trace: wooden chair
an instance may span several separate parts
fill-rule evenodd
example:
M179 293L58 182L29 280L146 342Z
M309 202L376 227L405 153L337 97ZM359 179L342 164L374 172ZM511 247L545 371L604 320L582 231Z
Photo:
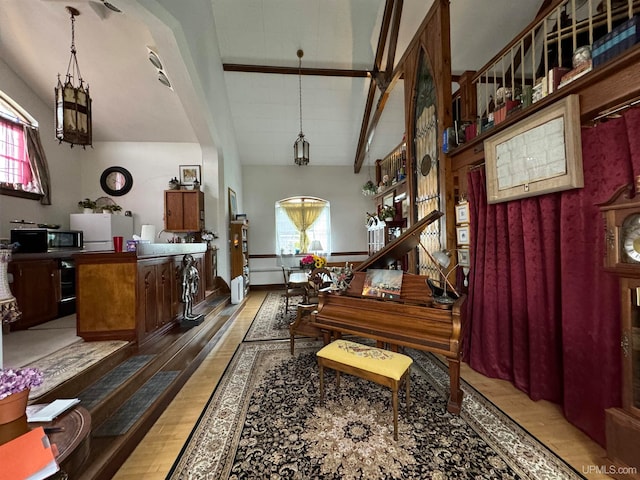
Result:
M286 302L285 303L285 310L284 314L285 316L288 312L289 301L290 297L300 295L306 296L306 290L304 286L300 285L292 285L289 280L289 276L290 270L288 267L282 266L283 275L284 281Z
M309 285L307 288L307 304L319 304L319 292L321 289L331 285L332 281L331 272L325 268L316 268L311 273L309 277Z

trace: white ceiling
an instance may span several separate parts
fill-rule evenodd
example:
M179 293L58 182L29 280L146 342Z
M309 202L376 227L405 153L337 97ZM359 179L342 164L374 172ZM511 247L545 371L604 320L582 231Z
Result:
M152 35L139 14L141 2L133 0L108 0L123 11L114 13L97 0L0 0L0 56L33 90L44 102L53 104L53 90L58 74L65 75L70 56L71 24L65 5L73 6L82 12L75 22L75 40L80 70L93 98L93 123L94 141L155 142L197 142L197 136L190 121L193 111L186 112L180 98L190 97L179 89L190 89L189 82L174 82L175 92L157 82L157 71L147 59L147 48L169 43ZM369 70L373 67L385 0L211 0L220 57L224 63L287 67L298 67L297 50L303 48L302 68ZM232 119L222 118L213 111L214 121L233 121L241 163L245 165L292 165L292 146L299 130L298 75L225 72L225 87ZM369 78L306 76L301 77L302 93L303 131L311 145L311 165L353 165L369 86ZM479 69L534 18L543 0L451 0L452 73ZM404 131L402 82L391 94L370 149L370 160L382 157L401 142ZM405 0L396 55L397 62L430 8L432 0ZM169 80L185 78L184 63L164 60L175 58L176 52L157 52L164 61ZM200 2L182 0L185 8L203 8ZM182 27L185 35L201 36L203 32Z

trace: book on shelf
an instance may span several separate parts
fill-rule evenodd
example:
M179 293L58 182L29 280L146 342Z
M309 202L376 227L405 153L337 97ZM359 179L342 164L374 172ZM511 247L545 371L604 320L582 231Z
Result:
M585 75L591 71L593 67L592 60L590 59L579 66L569 71L563 75L558 86L560 88L578 79Z

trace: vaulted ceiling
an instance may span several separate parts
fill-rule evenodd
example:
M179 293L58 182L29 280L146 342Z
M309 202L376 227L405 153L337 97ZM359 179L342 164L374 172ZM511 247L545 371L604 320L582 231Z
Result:
M393 3L401 13L397 34L396 63L401 57L434 0L211 0L211 4L184 0L184 9L211 8L215 20L210 32L217 42L212 60L224 64L224 84L206 86L225 91L231 118L222 118L213 111L214 121L232 122L242 165L292 165L292 146L300 128L299 81L302 89L302 128L311 146L311 165L354 165L368 92L386 6ZM154 0L0 0L0 58L46 103L53 103L53 90L58 74L65 75L70 56L71 26L67 5L77 8L81 14L75 21L75 39L79 66L93 98L94 141L151 142L197 142L196 129L192 123L194 105L185 106L183 90L190 88L179 51L159 51L157 45L168 45L138 12ZM452 74L480 68L534 18L544 0L451 0ZM404 133L402 81L392 90L364 163L380 158L401 142ZM173 90L158 82L158 71L148 60L148 47L157 51ZM182 27L185 36L203 37L203 30ZM302 68L305 74L299 77L297 50L303 49ZM386 68L386 50L380 64Z

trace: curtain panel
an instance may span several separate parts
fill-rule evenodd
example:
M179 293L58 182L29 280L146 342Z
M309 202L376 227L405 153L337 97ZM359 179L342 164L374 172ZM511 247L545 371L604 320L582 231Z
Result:
M45 152L41 142L38 129L25 126L24 130L27 141L27 147L32 171L37 180L42 191L43 195L40 201L41 205L51 205L51 186L49 170Z
M466 341L465 359L471 367L487 376L508 380L535 400L545 399L561 404L568 420L601 444L605 444L605 409L621 404L620 300L618 278L603 269L604 243L604 223L598 205L608 200L620 186L631 183L640 173L640 138L636 133L640 127L640 109L628 111L623 117L581 130L585 188L490 205L486 203L485 170L479 169L468 172L471 225L471 251L472 265L469 281L468 311L470 326Z

